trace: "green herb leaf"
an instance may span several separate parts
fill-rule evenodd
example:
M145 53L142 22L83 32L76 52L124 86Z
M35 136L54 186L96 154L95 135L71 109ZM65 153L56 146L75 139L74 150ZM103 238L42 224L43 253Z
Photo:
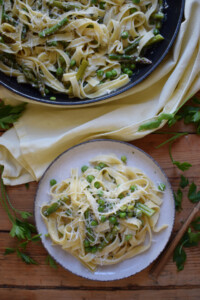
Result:
M197 187L195 183L193 181L189 188L188 195L189 200L193 203L199 202L200 200L200 191L197 192Z
M25 183L25 186L28 191L29 188L29 183Z
M23 261L27 264L32 264L37 265L38 263L36 261L26 254L22 252L18 249L17 248L17 253L18 257L22 259L22 261Z
M8 248L8 246L5 250L4 255L6 255L14 253L16 250L17 249L12 248Z
M184 189L189 183L188 177L187 179L185 176L181 175L181 179L180 184L179 182L180 187Z
M8 129L12 124L18 120L24 110L26 106L26 103L23 103L16 106L7 105L6 106L2 100L0 103L0 128L4 129Z
M190 163L186 162L180 163L182 162L176 161L173 160L173 164L177 166L180 170L185 171L189 169L192 165Z
M195 230L200 231L200 216L196 218L191 224Z
M185 247L198 246L198 244L200 240L200 232L192 232L191 228L189 228L187 232L189 239L189 245L185 244Z
M175 207L176 210L179 211L182 209L182 202L183 194L181 190L179 188L177 192L178 193L174 193Z
M51 265L49 266L55 269L57 269L57 265L54 259L49 255L46 257L46 264L47 264Z
M180 271L184 269L184 264L186 260L187 256L183 248L183 246L184 245L180 244L175 248L173 256L173 261L177 263L176 264L178 271Z
M32 216L32 213L30 213L25 211L21 211L19 212L22 218L25 219L26 219Z

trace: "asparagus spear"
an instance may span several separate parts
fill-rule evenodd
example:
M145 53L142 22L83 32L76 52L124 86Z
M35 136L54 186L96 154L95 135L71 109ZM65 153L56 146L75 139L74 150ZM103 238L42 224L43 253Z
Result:
M146 44L145 47L148 46L152 45L153 44L157 43L165 39L164 38L161 34L160 34L158 34L156 35L149 40Z
M58 209L62 204L62 203L58 201L58 202L53 203L53 204L46 209L43 213L43 215L47 217L51 215L53 213L57 211Z
M87 67L89 63L84 58L81 63L77 72L76 77L78 81L82 79L86 70ZM72 86L70 86L69 90L69 94L73 93L72 92Z
M124 49L124 53L126 54L135 49L136 49L139 44L141 38L136 39L138 40L134 40L132 44L128 46Z
M155 213L155 210L152 209L147 206L146 205L139 202L137 203L136 203L135 207L137 208L143 213L147 216L150 217Z
M144 57L135 56L134 54L134 56L123 54L110 54L108 55L109 59L113 60L117 60L121 62L129 62L127 61L134 62L144 64L151 64L152 62L152 61Z
M54 0L47 2L47 5L52 8L55 7L56 7L65 11L74 10L76 8L80 8L79 6L73 5L58 1L52 1Z
M31 68L30 68L24 64L20 65L17 62L14 56L9 54L0 54L0 61L1 61L6 65L13 69L16 69L23 73L27 81L39 89L42 95L45 96L45 86L43 81L40 75L35 76L35 75Z
M40 38L43 38L50 35L54 34L56 32L62 27L66 24L67 24L68 20L66 16L65 18L60 21L55 25L40 32L38 34Z

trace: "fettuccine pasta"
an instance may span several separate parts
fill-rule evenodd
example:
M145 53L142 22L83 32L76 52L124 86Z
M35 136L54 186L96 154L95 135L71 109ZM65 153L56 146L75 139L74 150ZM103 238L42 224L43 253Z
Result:
M17 77L18 83L28 83L37 88L44 97L50 92L57 92L66 94L70 97L89 98L99 97L120 88L128 83L140 64L151 64L151 61L143 56L144 50L150 45L162 41L163 37L159 32L164 17L163 8L163 0L82 0L78 1L58 0L0 0L0 70L7 75Z
M51 181L52 188L50 189L51 201L41 206L41 215L46 224L50 238L54 244L58 245L81 261L81 262L93 272L98 265L109 265L118 263L126 259L131 258L149 249L152 243L152 233L164 229L168 225L164 225L159 228L156 225L159 217L160 209L162 202L161 197L166 185L162 182L157 188L141 170L126 166L126 157L122 156L121 160L114 155L100 155L91 160L90 166L82 166L80 176L77 168L71 170L71 177L66 179L59 183L54 180Z

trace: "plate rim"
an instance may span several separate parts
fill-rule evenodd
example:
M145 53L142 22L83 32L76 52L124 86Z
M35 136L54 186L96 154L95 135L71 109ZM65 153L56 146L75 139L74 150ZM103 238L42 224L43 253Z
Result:
M68 152L85 144L89 144L95 142L111 142L124 144L127 146L137 150L146 156L153 161L154 164L159 168L161 172L164 176L167 182L169 189L169 191L173 199L173 190L170 182L166 174L162 168L156 160L149 154L142 149L132 144L125 141L114 139L93 139L91 140L85 141L75 145L71 147L64 151L55 158L50 164L47 168L44 173L39 180L37 188L34 199L34 215L35 225L38 233L39 233L37 221L36 216L36 210L38 209L37 204L37 198L38 192L42 183L42 181L48 171L55 162L63 155ZM132 274L124 275L120 277L109 279L108 279L98 278L100 279L88 277L84 274L85 275L75 272L77 271L71 270L69 269L62 264L62 262L58 261L56 257L50 253L42 239L41 240L43 246L48 253L63 269L73 274L86 279L96 281L106 282L110 281L114 281L124 279L135 275L140 272L141 272L151 265L151 264L157 260L166 247L169 241L173 231L175 220L175 203L174 201L173 210L173 214L171 226L171 230L169 233L168 237L163 246L156 257L151 260L148 265L140 270L139 270ZM67 253L71 255L75 258L74 256L66 251Z

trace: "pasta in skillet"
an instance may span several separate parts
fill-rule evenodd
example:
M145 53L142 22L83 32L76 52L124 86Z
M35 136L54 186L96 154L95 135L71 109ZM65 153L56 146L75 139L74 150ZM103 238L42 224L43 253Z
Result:
M56 183L55 180L51 180L52 187L50 193L52 199L50 203L45 203L41 208L41 215L45 222L48 230L49 235L54 244L60 245L63 249L70 253L78 259L93 272L98 265L106 265L115 264L139 254L150 248L152 241L152 233L164 229L167 225L157 228L156 225L159 217L160 207L162 203L161 196L165 186L161 184L158 190L151 181L141 170L129 167L124 163L125 157L120 160L114 155L101 155L91 160L91 165L81 167L82 172L80 176L78 174L78 169L71 169L71 177L64 180L60 183Z
M28 83L37 88L44 97L50 92L57 92L67 94L71 97L92 98L107 94L127 84L140 64L151 64L150 60L142 56L143 50L150 45L162 41L163 37L159 32L164 16L163 9L164 5L163 0L82 0L78 1L56 0L6 0L0 2L0 70L7 75L17 77L18 83Z

